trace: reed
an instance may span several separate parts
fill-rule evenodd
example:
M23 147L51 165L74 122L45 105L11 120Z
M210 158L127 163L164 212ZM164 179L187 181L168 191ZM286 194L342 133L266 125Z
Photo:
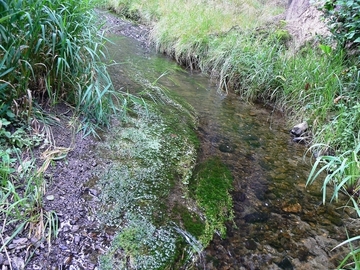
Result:
M108 124L108 115L114 111L113 96L119 97L115 93L105 67L102 62L104 55L104 38L99 30L101 26L97 21L93 13L94 1L79 1L69 0L65 1L35 0L24 1L20 0L0 1L0 38L1 42L0 51L0 105L0 117L8 117L7 112L12 111L17 115L22 112L31 113L32 107L31 102L45 100L52 105L64 100L74 106L84 115L86 121L91 121L98 124ZM30 103L28 90L33 98ZM20 104L14 112L14 104Z

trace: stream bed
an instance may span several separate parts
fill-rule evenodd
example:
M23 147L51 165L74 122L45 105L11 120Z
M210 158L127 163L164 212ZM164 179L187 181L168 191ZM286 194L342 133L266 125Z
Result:
M282 114L262 104L248 104L234 94L219 92L213 81L206 75L182 69L172 60L145 47L137 40L130 37L114 35L109 38L114 43L108 46L109 53L116 63L110 70L113 82L124 90L136 89L141 92L141 86L137 81L141 77L179 97L192 106L198 116L198 135L200 140L198 163L211 157L218 157L231 171L234 181L232 195L234 206L234 221L227 224L227 236L223 239L215 233L213 240L205 250L203 258L196 267L201 269L334 269L342 258L347 255L348 250L343 247L333 250L336 245L347 239L346 229L351 237L360 234L359 224L350 210L341 208L334 204L322 205L321 181L309 187L304 187L311 168L309 155L305 158L306 147L293 142Z

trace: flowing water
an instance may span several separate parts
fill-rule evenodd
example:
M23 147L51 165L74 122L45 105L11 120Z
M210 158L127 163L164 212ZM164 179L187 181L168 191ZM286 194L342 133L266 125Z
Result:
M231 169L234 180L234 189L232 193L235 216L234 222L227 225L228 232L225 240L216 235L206 251L203 261L197 265L199 269L334 269L342 249L332 250L339 242L346 239L345 228L349 215L344 211L329 204L321 205L322 197L320 184L306 188L305 183L310 170L309 159L304 161L305 146L293 143L282 115L261 104L248 104L240 100L238 96L219 92L208 76L182 69L170 59L145 48L137 41L128 37L110 37L114 43L109 48L110 55L118 64L111 67L111 75L115 84L125 87L121 90L141 89L141 85L135 82L141 77L175 93L193 106L199 117L198 133L201 140L200 161L216 155ZM358 233L356 225L347 227L354 233Z

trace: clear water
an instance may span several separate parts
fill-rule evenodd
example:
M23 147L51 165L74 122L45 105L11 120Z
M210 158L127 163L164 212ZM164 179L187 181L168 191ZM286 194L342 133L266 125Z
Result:
M306 179L311 168L309 158L304 159L305 147L292 142L289 130L282 115L261 104L246 104L237 95L221 93L207 75L189 72L181 68L169 58L145 48L138 42L130 38L113 36L111 40L115 43L109 46L109 52L113 60L118 63L111 68L111 75L115 84L123 90L141 90L142 85L136 82L144 78L174 93L193 106L199 117L199 136L201 140L200 160L213 156L219 156L231 170L234 178L234 189L233 194L235 217L234 222L228 225L228 234L226 239L222 239L216 235L210 246L206 250L204 259L197 267L201 269L332 269L336 263L336 251L330 251L338 242L346 238L343 222L347 217L342 209L337 209L332 205L321 206L322 197L320 184L305 188Z

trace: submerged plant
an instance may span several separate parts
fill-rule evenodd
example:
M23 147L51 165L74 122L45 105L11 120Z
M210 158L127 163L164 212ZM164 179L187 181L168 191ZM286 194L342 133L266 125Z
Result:
M203 209L205 217L205 232L200 238L201 242L206 246L212 239L214 232L216 232L223 237L226 235L226 230L225 223L232 220L233 216L232 203L233 205L232 198L229 192L232 190L232 181L233 181L230 170L223 164L219 158L212 158L200 165L196 176L192 183L191 183L195 190L193 195L194 195L200 207Z
M176 241L176 236L171 229L164 227L156 228L151 221L146 218L132 215L126 215L127 225L117 234L112 242L112 246L106 255L102 257L100 261L101 269L146 269L150 270L157 269L166 269L167 265L171 264L175 255ZM124 253L120 255L119 251L120 249L124 250Z

